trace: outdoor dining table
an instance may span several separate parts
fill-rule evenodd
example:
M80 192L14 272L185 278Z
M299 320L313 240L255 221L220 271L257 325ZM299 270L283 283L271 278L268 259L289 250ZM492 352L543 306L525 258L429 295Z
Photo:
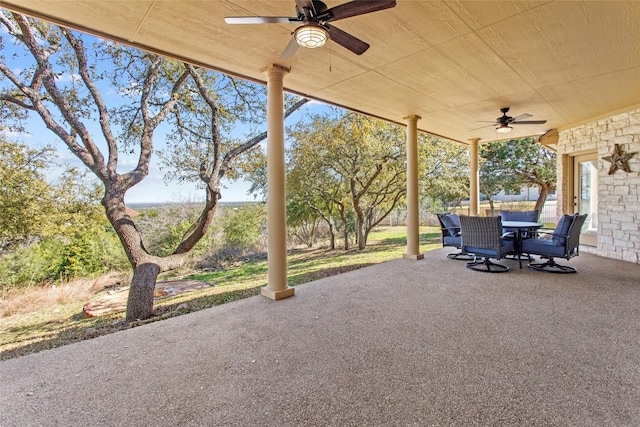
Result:
M523 233L528 232L534 231L544 226L542 223L535 222L519 221L502 221L503 228L510 228L517 229L514 238L516 255L518 259L520 269L522 269L522 239Z

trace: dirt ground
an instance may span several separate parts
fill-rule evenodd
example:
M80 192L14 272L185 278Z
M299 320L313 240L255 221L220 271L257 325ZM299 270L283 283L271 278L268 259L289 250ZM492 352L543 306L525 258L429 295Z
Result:
M98 317L117 312L125 311L126 307L129 287L125 287L111 291L106 295L101 296L91 300L83 306L83 312L85 317ZM200 289L211 287L212 285L204 282L192 280L176 280L157 283L154 293L155 301Z

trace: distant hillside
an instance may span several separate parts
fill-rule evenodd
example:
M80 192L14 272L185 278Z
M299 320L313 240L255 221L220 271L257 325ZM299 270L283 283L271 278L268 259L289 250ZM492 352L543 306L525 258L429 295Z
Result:
M126 206L132 209L138 211L155 208L161 208L182 205L186 203L128 203ZM229 208L238 207L246 205L259 204L264 203L261 201L244 201L240 202L220 202L218 206L225 208ZM189 203L195 205L199 205L199 203Z

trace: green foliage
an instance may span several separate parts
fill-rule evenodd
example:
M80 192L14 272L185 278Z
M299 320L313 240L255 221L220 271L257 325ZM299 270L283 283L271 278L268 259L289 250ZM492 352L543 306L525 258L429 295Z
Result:
M144 240L148 252L156 256L167 256L173 253L185 234L196 220L200 211L200 203L187 202L142 210L137 220L139 230ZM218 239L215 221L203 239L192 249L191 256L195 257L200 256L214 249Z
M26 145L8 142L0 134L0 253L11 246L27 242L46 235L51 224L50 214L55 212L52 205L54 197L53 188L46 182L43 171L52 154L52 148L45 148L37 150L28 148Z
M251 204L228 210L222 220L222 226L224 234L224 238L227 245L244 250L251 249L257 246L260 242L260 237L265 226L266 216L266 206L262 204Z
M181 241L184 234L189 229L191 224L189 220L184 219L176 223L168 225L166 229L161 233L155 236L148 248L149 252L157 256L161 256L162 257L170 255Z
M405 137L400 127L354 113L338 114L315 115L309 122L298 124L292 131L293 140L289 154L289 197L307 201L330 224L334 217L339 217L344 230L348 229L346 222L347 212L353 212L360 249L365 248L368 232L389 213L403 197L406 185L405 168Z
M128 268L128 262L116 234L110 226L98 201L102 195L96 183L85 183L85 175L71 167L62 176L56 185L48 187L51 199L56 203L38 205L41 217L45 218L41 223L37 223L33 233L29 235L29 243L18 246L3 255L0 259L0 287L11 286L24 286L97 275L110 270L123 270Z
M47 279L51 281L58 279L60 280L84 277L90 277L113 270L126 270L129 266L116 234L106 225L100 229L95 229L91 231L83 230L73 234L62 246L58 252L57 262L50 265L49 273Z
M118 239L114 232L107 226L89 231L82 230L65 238L57 237L49 237L29 246L23 246L0 258L0 288L28 286L51 282L64 281L82 277L91 277L114 270L122 271L128 269L128 263Z
M536 205L536 209L541 209L548 193L554 191L556 186L556 157L555 153L539 144L530 137L516 140L500 141L482 146L479 152L481 158L480 175L480 191L488 196L491 204L491 197L502 190L517 190L524 186L537 186L540 190L540 195Z
M439 211L445 207L458 205L461 199L469 196L469 154L467 148L461 144L443 140L420 132L418 138L419 175L420 195L424 200L423 204L431 204L439 207L434 211Z
M295 196L292 198L288 199L286 211L287 213L287 227L298 240L310 248L314 246L317 236L318 221L322 220L317 210L313 209L307 201Z

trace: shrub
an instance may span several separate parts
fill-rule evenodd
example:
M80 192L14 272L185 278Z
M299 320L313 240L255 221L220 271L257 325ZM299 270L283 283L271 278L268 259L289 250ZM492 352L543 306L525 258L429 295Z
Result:
M184 235L199 216L200 212L199 203L182 203L145 209L140 212L140 217L136 219L138 228L148 251L157 256L166 256L171 254L176 248ZM213 249L218 239L215 220L205 235L190 253L191 257L201 256Z
M69 280L84 277L93 277L111 270L124 271L130 267L116 234L111 230L93 230L75 233L71 236L46 238L34 244L21 247L0 258L0 288L32 286L50 282L65 282Z
M266 209L264 205L261 204L257 205L246 205L236 208L228 210L224 216L222 222L222 226L226 245L234 247L243 251L255 249L261 242L261 238L262 232L265 226L266 216Z

